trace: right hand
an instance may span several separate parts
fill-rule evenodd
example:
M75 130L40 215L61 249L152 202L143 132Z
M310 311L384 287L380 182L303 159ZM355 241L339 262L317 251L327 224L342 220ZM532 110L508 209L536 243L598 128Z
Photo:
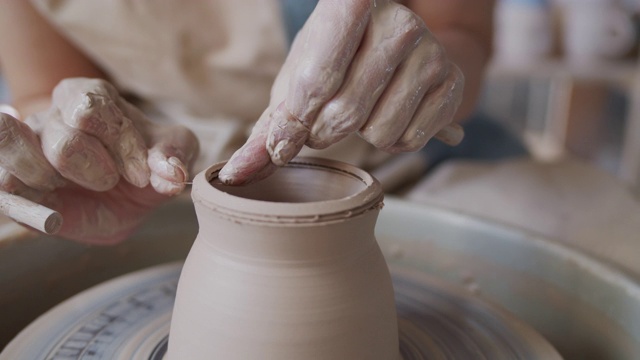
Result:
M323 149L354 133L380 150L394 153L420 150L432 138L451 123L462 101L464 82L463 74L447 55L442 44L428 29L422 18L410 9L392 0L321 0L293 42L290 52L272 87L270 105L259 119L245 145L234 154L218 175L226 184L241 185L265 178L296 156L304 145L316 149ZM458 126L439 135L460 137Z
M198 152L198 142L193 133L184 127L154 124L138 109L122 98L111 84L101 79L72 78L61 81L53 91L51 107L46 111L30 116L23 123L8 114L0 113L0 189L42 204L60 212L65 219L59 236L94 244L113 244L126 238L142 220L143 216L173 195L180 193L189 179L188 167Z

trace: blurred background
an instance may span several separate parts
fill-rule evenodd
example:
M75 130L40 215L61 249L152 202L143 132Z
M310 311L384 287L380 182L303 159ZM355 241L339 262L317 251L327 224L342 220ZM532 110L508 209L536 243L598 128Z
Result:
M638 39L640 0L499 0L495 16L494 59L488 71L487 82L479 107L481 111L501 121L521 137L534 157L543 161L553 161L569 154L587 161L621 179L638 194L640 187L640 74L638 66Z
M7 87L6 89L6 84L2 80L2 76L0 73L0 102L4 103L8 103L10 101L9 97L9 93Z

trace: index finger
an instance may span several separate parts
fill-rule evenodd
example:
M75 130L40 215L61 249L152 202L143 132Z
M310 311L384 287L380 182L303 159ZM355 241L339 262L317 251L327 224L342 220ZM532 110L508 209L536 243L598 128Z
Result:
M289 84L282 112L274 112L267 147L272 159L278 165L285 164L298 153L308 136L309 131L321 107L336 94L342 84L348 68L361 42L370 19L371 0L321 0L305 25L294 41L291 52L296 52L299 56L293 67L289 80ZM291 125L293 121L301 123Z

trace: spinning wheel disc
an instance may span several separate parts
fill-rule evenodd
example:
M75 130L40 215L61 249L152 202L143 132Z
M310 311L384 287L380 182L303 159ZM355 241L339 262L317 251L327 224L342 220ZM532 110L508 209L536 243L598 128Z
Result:
M19 334L0 355L0 360L54 360L141 359L158 360L163 358L167 348L170 320L181 264L168 264L133 273L104 283L79 294L57 306L36 320ZM400 352L404 360L441 359L560 359L559 355L548 342L527 325L505 311L453 286L411 269L392 266L391 271L394 284L400 332Z

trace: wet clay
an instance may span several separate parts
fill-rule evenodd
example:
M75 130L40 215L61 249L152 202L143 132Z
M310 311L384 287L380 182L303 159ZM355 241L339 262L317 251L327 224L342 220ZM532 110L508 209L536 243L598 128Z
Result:
M374 359L387 360L399 358L399 341L394 296L389 271L374 236L374 226L383 201L380 184L366 172L345 164L324 160L303 158L295 160L266 180L243 187L229 187L219 181L216 176L224 164L216 164L195 177L192 193L200 229L181 274L172 318L167 359L337 359Z

